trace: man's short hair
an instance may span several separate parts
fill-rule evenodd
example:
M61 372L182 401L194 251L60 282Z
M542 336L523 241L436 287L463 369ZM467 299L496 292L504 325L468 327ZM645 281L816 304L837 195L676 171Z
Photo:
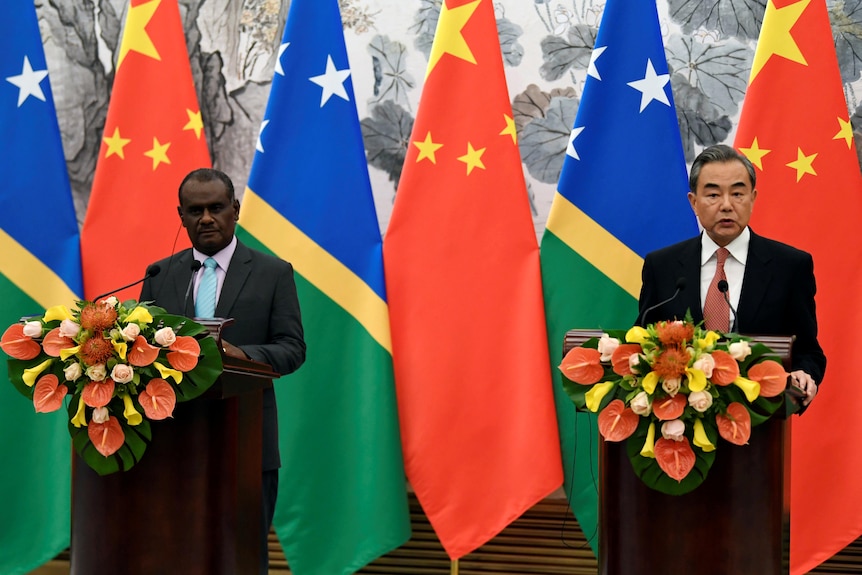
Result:
M746 156L730 146L719 144L704 149L695 159L691 167L689 179L689 188L692 193L696 193L698 179L702 168L706 164L718 162L722 163L734 161L740 161L744 166L748 172L752 189L756 188L756 174L755 169L751 162Z
M178 191L178 196L179 204L182 205L182 189L187 182L192 180L201 182L205 182L221 180L228 192L230 201L233 202L235 198L235 192L233 183L227 174L218 170L211 168L200 168L192 171L184 177L180 185Z

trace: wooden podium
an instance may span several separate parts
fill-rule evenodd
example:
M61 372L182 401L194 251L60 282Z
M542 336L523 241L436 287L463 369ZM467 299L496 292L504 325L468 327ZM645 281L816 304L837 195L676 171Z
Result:
M278 375L266 364L223 356L224 370L218 381L201 398L177 404L173 418L152 423L152 440L141 461L130 470L100 477L75 454L73 463L71 561L71 574L121 573L125 575L181 574L186 575L253 574L259 570L262 457L262 392Z
M790 426L782 411L762 425L753 428L749 446L735 446L723 441L718 444L714 463L705 482L687 495L671 496L648 488L634 473L623 443L599 441L599 575L719 575L738 574L775 575L789 572L789 498ZM789 362L792 338L752 336L778 354L786 366ZM563 353L593 337L600 337L603 332L594 330L572 330L566 334Z

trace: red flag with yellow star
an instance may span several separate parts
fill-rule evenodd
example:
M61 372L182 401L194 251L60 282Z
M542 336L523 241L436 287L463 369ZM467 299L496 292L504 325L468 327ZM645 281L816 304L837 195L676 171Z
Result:
M128 9L117 61L114 83L92 189L81 237L85 295L89 298L142 278L147 265L189 245L187 235L181 232L177 212L179 184L187 173L194 169L211 165L189 61L177 0L132 0ZM121 299L137 296L139 289L133 288L117 294Z
M825 0L772 0L768 1L735 144L756 165L758 193L751 227L761 234L798 247L813 254L818 291L816 298L820 341L829 361L825 378L809 410L793 421L791 471L791 573L806 573L862 534L862 493L857 484L862 471L862 453L856 444L862 433L862 397L858 392L858 360L847 348L862 321L862 244L854 236L862 210L862 178L838 65Z
M448 0L442 5L423 90L397 195L384 243L385 272L390 309L394 368L407 476L448 555L455 559L479 547L562 483L562 471L550 374L538 251L503 68L492 0Z

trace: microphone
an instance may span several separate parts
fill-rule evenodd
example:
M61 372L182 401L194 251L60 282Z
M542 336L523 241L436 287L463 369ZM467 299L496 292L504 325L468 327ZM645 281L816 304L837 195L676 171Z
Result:
M645 321L648 314L661 306L671 302L678 296L680 292L684 290L686 285L686 277L679 277L676 281L675 286L676 288L672 296L646 309L639 317L636 325L642 326Z
M115 292L123 290L143 282L150 278L154 277L160 273L161 267L157 264L153 264L148 267L144 277L127 285L117 288L111 290L96 297L91 301L96 302L110 295Z
M731 332L738 333L738 317L737 312L731 304L728 295L729 285L726 280L720 280L717 285L719 292L721 292L731 311L733 316L733 324L731 327Z
M188 306L189 299L194 282L195 276L198 270L202 267L202 263L195 259L193 259L190 266L191 272L191 276L187 288L184 299L183 310L184 314Z

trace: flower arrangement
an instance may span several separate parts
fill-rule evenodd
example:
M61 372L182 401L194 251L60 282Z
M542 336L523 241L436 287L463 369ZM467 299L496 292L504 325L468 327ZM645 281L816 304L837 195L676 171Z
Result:
M151 438L150 422L171 417L177 401L185 401L199 396L215 382L223 368L217 345L205 327L184 317L167 314L163 308L131 300L121 303L114 296L95 302L80 301L73 312L65 306L53 306L41 317L27 318L10 326L0 338L0 347L8 356L9 379L19 392L31 400L36 412L59 411L65 400L69 416L69 431L76 451L88 465L101 475L129 469L141 459Z
M635 472L649 487L668 494L682 494L691 491L704 481L714 460L719 437L734 445L746 445L753 427L769 419L783 403L788 374L774 353L764 345L738 335L725 335L696 326L689 320L660 322L645 327L634 327L627 331L611 331L571 349L558 367L565 377L564 387L578 410L598 413L598 430L605 441L627 441L626 449Z

